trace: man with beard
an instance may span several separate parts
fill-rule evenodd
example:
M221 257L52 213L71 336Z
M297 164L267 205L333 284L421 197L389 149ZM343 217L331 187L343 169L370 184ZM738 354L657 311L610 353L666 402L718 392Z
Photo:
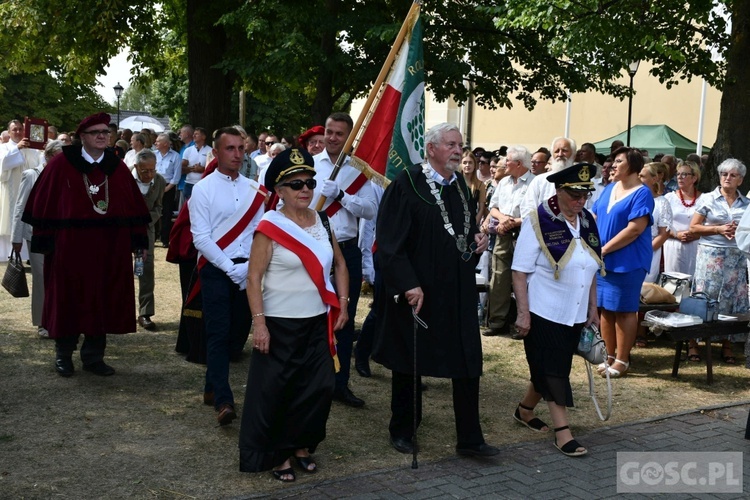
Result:
M378 252L381 258L386 300L382 300L379 314L383 319L379 327L373 359L392 371L391 418L389 428L391 445L402 454L414 451L413 428L421 422L422 384L413 378L424 376L451 378L457 438L456 451L459 455L490 456L500 453L498 449L485 443L479 419L479 378L482 372L482 352L477 313L477 295L474 271L479 256L487 247L488 238L477 229L473 215L476 207L462 175L456 175L462 154L462 135L455 125L444 123L435 126L425 134L427 163L404 168L387 189L382 199L377 224Z
M547 182L546 178L553 173L572 166L574 157L576 150L576 142L570 138L558 137L553 140L551 151L553 161L549 171L535 177L530 184L526 194L521 205L521 219L526 218L531 211L536 210L539 205L544 201L555 195L556 191L553 183Z

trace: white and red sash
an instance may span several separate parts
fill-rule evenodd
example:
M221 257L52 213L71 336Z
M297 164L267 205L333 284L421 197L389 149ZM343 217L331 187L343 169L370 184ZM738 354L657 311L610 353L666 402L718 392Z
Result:
M257 212L262 208L267 197L268 191L264 186L258 184L258 187L252 186L255 191L255 195L251 197L247 197L233 214L222 222L217 228L212 231L211 239L215 241L218 247L223 250L238 237L245 230L252 220ZM192 288L186 301L187 304L195 297L200 290L200 281L198 280L193 288ZM199 271L205 266L208 261L203 255L199 253L197 265Z
M329 278L333 259L333 253L328 240L320 241L316 239L295 223L276 211L268 211L264 215L255 232L260 232L298 256L308 274L318 290L321 298L328 310L328 339L331 356L336 356L335 340L333 327L340 313L340 305L337 295Z
M354 167L348 166L351 168L346 168L342 167L337 176L336 181L342 190L346 193L350 195L356 194L359 190L367 181L367 177ZM330 219L342 207L341 203L332 198L328 198L324 204L323 209ZM314 200L316 204L318 200Z

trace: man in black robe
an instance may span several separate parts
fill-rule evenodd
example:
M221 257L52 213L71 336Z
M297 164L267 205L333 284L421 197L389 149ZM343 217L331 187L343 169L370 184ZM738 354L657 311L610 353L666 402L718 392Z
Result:
M80 349L83 369L101 376L114 375L114 369L103 361L107 334L122 334L136 331L133 267L133 252L140 252L146 258L148 245L146 230L150 218L148 209L132 175L123 162L108 148L110 115L101 113L85 118L76 130L82 144L63 147L63 153L52 159L40 176L29 196L22 219L34 227L30 251L45 254L44 275L45 294L42 320L56 344L55 369L60 376L69 377L75 372L72 358L81 332L86 337Z
M416 375L452 378L458 455L491 456L499 453L498 449L485 443L479 420L479 378L482 372L482 352L477 313L478 294L476 290L474 269L481 254L487 247L487 237L478 231L475 222L476 207L462 176L454 174L459 169L462 150L462 138L458 128L445 122L430 129L425 136L427 163L410 167L400 173L383 194L377 225L377 241L386 292L379 316L383 319L379 327L373 359L392 370L392 417L389 425L391 444L401 453L412 453L415 354L414 349L415 322L412 311L418 314L428 327L418 326L416 336ZM421 381L417 380L417 424L421 421Z

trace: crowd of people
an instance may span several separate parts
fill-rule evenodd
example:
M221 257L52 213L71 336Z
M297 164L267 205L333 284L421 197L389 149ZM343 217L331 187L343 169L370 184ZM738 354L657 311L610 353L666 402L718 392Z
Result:
M176 350L207 366L202 403L214 407L218 424L224 427L240 417L240 469L245 472L270 471L278 481L295 481L295 464L303 473L317 472L312 454L324 439L332 401L358 409L366 404L350 387L352 356L359 375L370 377L370 358L392 372L390 442L399 453L415 453L416 431L422 420L422 376L451 378L458 455L491 457L500 451L484 441L479 410L479 378L482 373L481 322L486 336L509 335L523 340L531 380L512 418L534 432L555 431L554 446L570 457L588 452L571 434L566 409L574 404L568 375L583 326L600 326L608 357L598 368L602 376L623 377L631 368L631 348L648 346L646 337L637 335L641 285L665 271L692 275L693 289L718 300L722 315L748 312L748 264L737 232L750 201L738 190L746 173L745 165L731 158L718 166L721 184L708 194L697 191L704 161L695 155L683 160L613 143L609 156L599 155L593 145L561 136L534 152L519 144L492 151L465 148L459 128L443 122L425 133L425 162L402 170L384 192L340 154L354 125L349 115L337 112L297 137L250 133L236 125L212 131L185 124L178 133L119 130L103 112L83 119L75 132L60 134L51 128L45 150L33 149L16 119L8 124L9 142L0 146L0 243L4 254L29 250L32 270L32 325L55 342L55 371L64 378L75 375L73 357L80 335L82 369L104 377L116 373L105 361L106 335L155 329L154 252L157 243L169 249L168 261L179 263L183 310ZM249 337L253 345L243 414L239 417L229 379L230 362L240 359ZM373 305L355 345L354 321L363 280L375 286ZM739 336L720 339L724 363L736 364L733 344L747 340ZM533 414L540 400L547 402L553 423L551 427ZM487 296L477 294L476 271L490 278ZM88 256L85 273L71 265L84 250ZM701 361L696 342L690 344L689 361ZM138 277L137 310L132 272Z

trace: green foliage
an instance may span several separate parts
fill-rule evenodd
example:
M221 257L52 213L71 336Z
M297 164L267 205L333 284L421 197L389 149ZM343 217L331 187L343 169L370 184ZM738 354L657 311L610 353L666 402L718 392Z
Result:
M82 117L101 111L113 113L117 110L103 101L91 85L82 85L58 80L45 71L31 74L10 75L0 70L0 84L4 89L3 96L0 100L0 128L4 129L9 120L14 118L22 120L26 116L46 119L50 125L56 125L59 131L75 130Z

